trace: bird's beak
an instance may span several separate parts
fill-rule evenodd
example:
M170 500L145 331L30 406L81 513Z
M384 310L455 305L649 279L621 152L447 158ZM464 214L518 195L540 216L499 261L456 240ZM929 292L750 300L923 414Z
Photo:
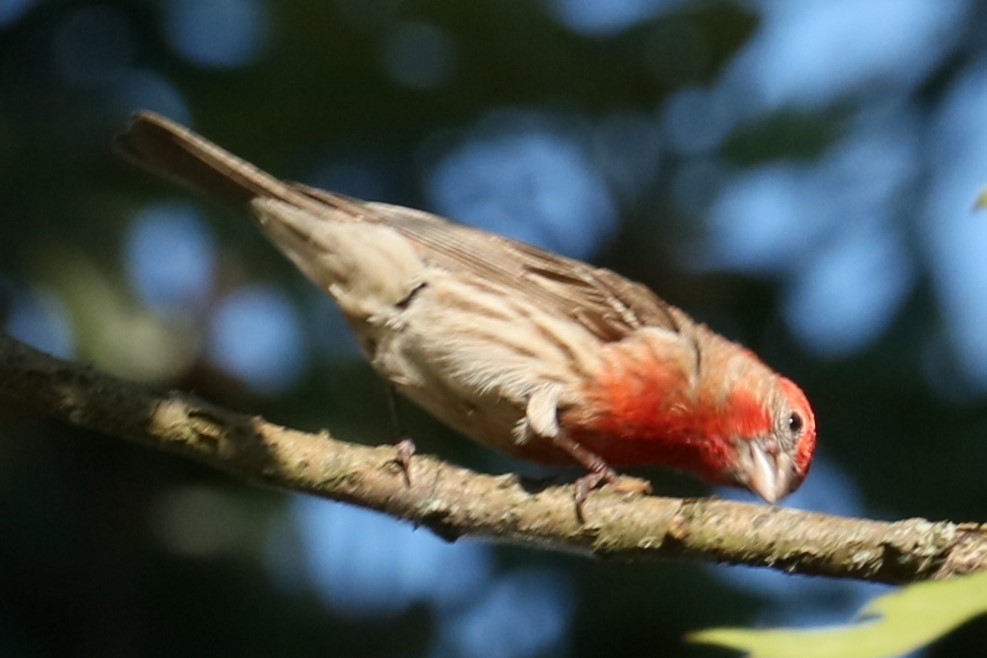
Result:
M743 450L747 452L744 459L747 463L745 471L747 487L770 504L774 504L793 490L798 485L791 457L776 449L770 451L764 440L752 440L743 442Z

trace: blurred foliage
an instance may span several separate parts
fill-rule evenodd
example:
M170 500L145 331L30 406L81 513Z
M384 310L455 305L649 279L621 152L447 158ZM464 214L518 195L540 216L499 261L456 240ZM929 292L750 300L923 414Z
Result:
M759 629L710 629L690 634L690 640L742 650L752 658L786 658L797 655L806 658L828 658L836 655L845 658L888 658L905 654L918 649L987 610L987 573L978 573L945 581L916 583L872 600L861 612L856 623L823 629L803 630Z
M6 11L0 1L0 291L0 320L15 320L28 296L71 328L65 351L80 360L300 428L330 427L340 438L378 443L390 436L383 391L368 367L358 360L337 316L247 222L207 207L206 227L215 250L213 280L198 306L171 314L145 305L127 271L125 252L139 214L148 204L187 199L186 195L120 163L110 152L109 141L132 111L145 106L164 112L275 173L391 202L436 210L428 172L492 113L519 108L598 136L601 125L659 124L669 100L717 80L760 28L754 3L680 2L620 29L581 33L558 19L560 2L348 0L244 3L261 9L257 51L235 65L207 65L175 47L173 4L131 0L37 0ZM0 406L0 652L4 655L172 655L216 651L239 655L442 656L456 653L436 639L466 632L465 616L424 602L378 616L330 607L303 570L304 543L288 497L242 484L183 462L49 422L24 410ZM884 91L880 82L821 106L784 107L740 122L713 151L694 154L661 144L653 166L621 178L621 160L604 172L620 221L616 233L601 240L593 260L647 283L663 296L749 346L808 390L820 422L820 454L842 478L828 491L821 466L805 486L823 493L803 504L823 508L842 494L859 502L854 511L880 518L919 517L983 520L987 411L982 393L964 385L946 332L918 218L924 177L897 200L896 220L918 274L903 304L874 342L846 356L815 353L794 336L781 311L787 275L714 268L691 270L682 264L706 235L705 213L717 192L702 175L784 161L812 165L827 157L860 107L903 105L921 119L951 91L961 70L984 55L981 12L972 11L966 27L949 36L948 52L906 99ZM788 614L824 615L860 605L854 588L789 577L758 586L737 571L684 563L616 564L498 546L493 554L494 580L539 569L563 575L572 609L563 637L522 655L723 655L707 647L681 644L687 630L710 626L796 623ZM276 286L298 310L303 337L301 375L287 388L257 389L217 363L209 327L212 313L231 292L249 285ZM419 449L477 469L545 474L466 442L405 405ZM445 36L424 44L447 53L434 78L401 78L405 52L396 39L424 26ZM974 623L933 646L927 656L971 655L984 645L983 624ZM660 492L702 496L708 489L681 475L649 471ZM847 216L845 225L819 237L825 243L863 219ZM686 190L700 202L678 204ZM302 574L277 575L285 563ZM630 151L647 140L620 142Z

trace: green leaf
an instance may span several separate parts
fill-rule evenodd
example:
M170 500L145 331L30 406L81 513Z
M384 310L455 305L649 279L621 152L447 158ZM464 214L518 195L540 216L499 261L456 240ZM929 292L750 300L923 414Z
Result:
M987 612L987 571L943 581L917 583L872 600L859 614L857 622L841 626L805 630L785 629L756 630L737 628L722 628L699 631L688 635L688 641L720 645L748 652L751 658L789 658L794 655L803 658L884 658L901 655L927 644L957 627L974 616Z
M984 187L978 194L974 202L973 207L973 211L981 211L987 208L987 187Z

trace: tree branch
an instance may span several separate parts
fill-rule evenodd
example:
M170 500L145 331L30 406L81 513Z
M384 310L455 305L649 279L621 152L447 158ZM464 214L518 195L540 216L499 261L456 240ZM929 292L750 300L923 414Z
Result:
M311 434L277 426L259 418L231 412L185 394L161 392L41 353L0 333L0 396L29 406L74 425L181 455L247 480L374 509L431 529L449 541L464 535L623 559L634 559L672 556L776 568L785 572L895 583L946 577L987 567L987 524L960 524L912 519L890 523L713 499L675 499L652 496L622 496L605 489L592 493L584 504L585 524L576 519L571 486L525 487L514 475L491 477L418 455L411 461L409 486L395 460L397 451L391 446L365 447L332 439L328 433Z

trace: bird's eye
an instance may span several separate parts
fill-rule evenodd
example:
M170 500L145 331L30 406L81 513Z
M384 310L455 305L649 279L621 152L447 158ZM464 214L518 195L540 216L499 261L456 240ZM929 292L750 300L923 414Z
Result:
M793 435L797 435L802 430L804 423L802 416L796 412L792 412L788 418L788 428Z

